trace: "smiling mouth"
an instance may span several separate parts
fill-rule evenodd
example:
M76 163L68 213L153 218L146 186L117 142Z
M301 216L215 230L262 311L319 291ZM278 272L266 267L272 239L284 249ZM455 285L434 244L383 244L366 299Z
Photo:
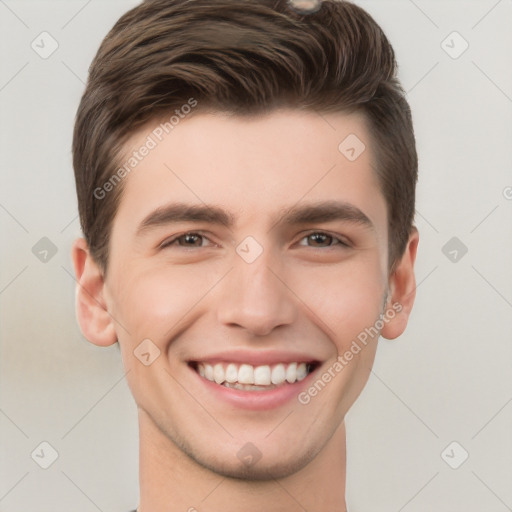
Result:
M296 362L254 366L249 364L227 363L221 363L211 364L203 362L191 362L190 365L200 376L209 381L225 387L245 391L265 391L294 384L301 381L307 377L319 364L315 361L310 362Z

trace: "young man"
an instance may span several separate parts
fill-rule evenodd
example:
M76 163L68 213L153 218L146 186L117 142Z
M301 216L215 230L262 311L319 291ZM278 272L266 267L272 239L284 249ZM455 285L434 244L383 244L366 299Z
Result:
M90 69L89 81L77 114L73 146L80 217L85 238L76 241L71 252L77 277L77 314L84 336L101 347L119 342L128 382L139 410L140 448L140 512L228 512L345 511L345 415L369 378L379 334L391 340L404 332L415 295L414 263L419 235L413 224L417 160L410 110L397 80L393 50L381 30L368 14L348 1L290 2L283 0L147 0L121 18L103 42Z

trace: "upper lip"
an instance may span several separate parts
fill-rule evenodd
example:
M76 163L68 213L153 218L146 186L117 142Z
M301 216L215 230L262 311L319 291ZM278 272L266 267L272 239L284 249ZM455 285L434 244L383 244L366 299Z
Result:
M253 366L270 365L281 363L290 363L295 362L299 363L303 362L308 363L318 362L318 358L304 353L285 351L242 350L221 352L210 355L190 359L189 363L204 363L213 364L223 362L230 362L242 364L245 363Z

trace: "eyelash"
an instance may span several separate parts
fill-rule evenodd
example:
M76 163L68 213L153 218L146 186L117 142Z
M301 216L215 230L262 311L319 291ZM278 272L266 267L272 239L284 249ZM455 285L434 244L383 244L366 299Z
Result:
M311 231L303 236L300 240L303 240L314 235L320 235L328 237L337 242L324 247L316 247L322 249L326 249L334 247L339 245L341 248L345 248L350 247L349 243L345 242L340 238L334 235L327 232L321 231ZM167 248L172 246L180 239L188 235L198 236L205 239L209 239L208 237L200 232L190 231L176 236L169 240L163 242L159 247L161 249ZM189 249L199 249L204 247L195 247L191 246ZM188 249L187 247L180 247L183 248Z

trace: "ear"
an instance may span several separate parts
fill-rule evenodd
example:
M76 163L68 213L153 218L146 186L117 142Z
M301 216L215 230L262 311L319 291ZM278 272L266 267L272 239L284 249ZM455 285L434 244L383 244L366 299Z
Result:
M101 346L108 346L114 344L117 340L114 322L108 311L104 297L104 290L105 284L102 272L91 255L86 242L83 238L79 238L72 244L72 259L77 280L76 293L76 316L82 332L86 339L92 343Z
M385 338L390 339L394 339L403 333L407 325L408 319L414 303L416 292L416 282L414 272L414 267L419 239L419 234L417 229L413 227L405 250L401 258L396 262L389 278L389 290L388 299L386 305L386 311L395 311L394 316L383 314L388 319L381 331L381 335Z

